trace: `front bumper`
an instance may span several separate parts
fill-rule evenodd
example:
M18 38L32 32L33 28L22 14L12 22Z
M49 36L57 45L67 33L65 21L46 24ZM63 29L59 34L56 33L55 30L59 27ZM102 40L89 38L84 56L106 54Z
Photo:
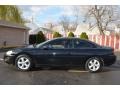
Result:
M4 62L8 64L14 64L14 62L15 56L10 56L4 55Z

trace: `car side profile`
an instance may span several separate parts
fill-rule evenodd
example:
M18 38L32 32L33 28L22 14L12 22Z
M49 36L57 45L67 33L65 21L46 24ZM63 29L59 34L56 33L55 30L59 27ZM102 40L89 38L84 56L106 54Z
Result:
M22 48L17 48L6 52L4 56L4 60L6 63L15 65L17 69L23 71L27 71L34 67L83 67L90 72L97 72L102 70L103 66L109 66L115 63L116 59L116 56L114 55L114 51L112 48L108 47L101 46L95 43L88 40L84 40L79 38L54 38L56 39L49 40L39 44L35 47L31 46L33 45Z

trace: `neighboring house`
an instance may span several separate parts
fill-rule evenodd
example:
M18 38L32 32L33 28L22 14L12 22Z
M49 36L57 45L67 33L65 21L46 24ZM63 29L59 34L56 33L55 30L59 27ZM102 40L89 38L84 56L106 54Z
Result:
M65 35L65 32L63 26L59 25L57 25L53 27L52 30L54 32L58 32L63 35Z
M89 24L80 24L79 26L78 24L76 31L74 33L75 35L79 35L83 32L85 32L90 35L92 34L92 35L96 34L100 34L98 29L99 28L95 27L91 30L89 28Z
M40 31L41 31L45 34L51 33L49 34L53 33L53 31L49 29L42 27L38 27L37 29L31 30L30 30L29 34L36 34Z
M82 24L78 25L78 26L75 32L74 33L75 35L79 35L83 32L85 32L89 35L100 35L99 28L98 30L97 26L94 27L90 29L90 28L89 24ZM113 24L105 31L104 30L105 35L116 34L114 33L120 32L120 28L119 27L115 27L117 26Z
M43 27L48 29L52 31L53 32L58 32L63 35L65 34L64 29L62 25L56 24L49 22L45 24L44 25Z
M25 26L15 23L14 23L7 21L0 20L0 47L5 46L13 47L14 46L21 46L27 44L28 44L28 40L29 34L28 35L29 28Z

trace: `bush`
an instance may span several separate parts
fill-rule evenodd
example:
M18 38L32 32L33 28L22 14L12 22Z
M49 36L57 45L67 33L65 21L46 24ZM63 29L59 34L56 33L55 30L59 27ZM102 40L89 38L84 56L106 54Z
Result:
M36 35L29 35L29 44L35 44L36 42Z
M37 35L36 36L36 43L38 44L44 42L46 39L42 31L39 31Z
M74 33L73 32L69 32L68 37L74 37Z
M87 39L88 41L88 35L84 32L82 32L80 36L81 39Z
M58 32L54 32L53 34L53 38L62 37L62 35Z

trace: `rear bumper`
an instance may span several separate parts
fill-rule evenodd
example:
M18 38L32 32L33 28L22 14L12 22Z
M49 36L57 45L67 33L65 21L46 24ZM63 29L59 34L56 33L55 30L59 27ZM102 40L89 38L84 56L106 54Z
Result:
M115 63L116 61L116 56L114 55L110 55L108 56L107 56L103 58L104 60L104 64L105 66L109 66Z

